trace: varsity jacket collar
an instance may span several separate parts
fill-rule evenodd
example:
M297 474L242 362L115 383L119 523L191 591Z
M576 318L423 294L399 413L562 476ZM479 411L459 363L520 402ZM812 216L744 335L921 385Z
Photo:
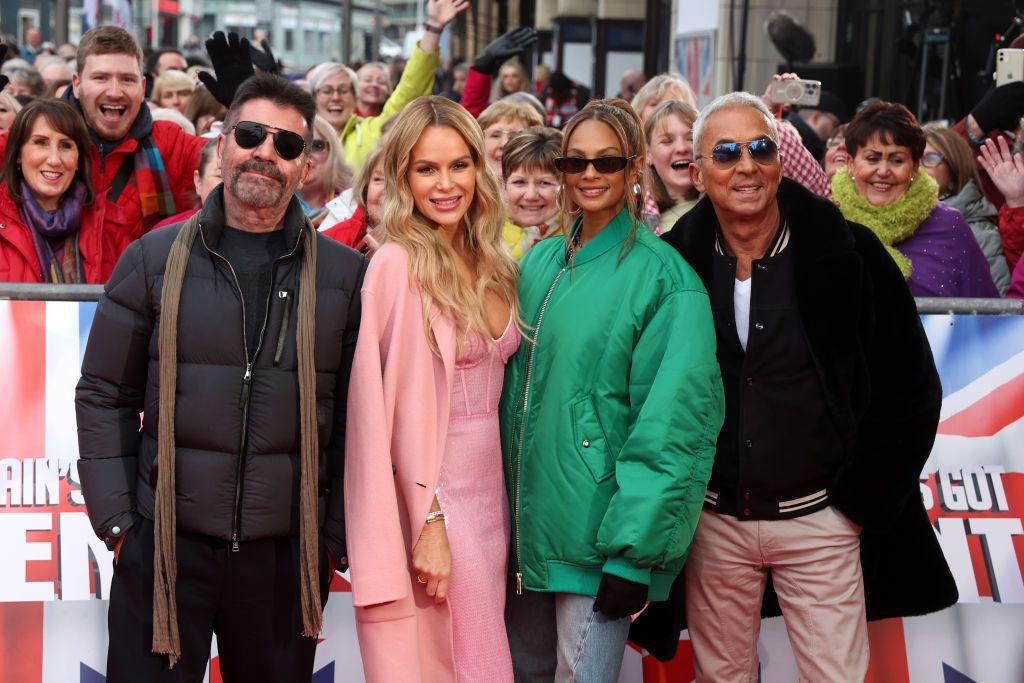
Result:
M777 193L778 199L787 216L785 231L779 233L769 250L793 247L800 298L819 298L810 290L816 288L830 289L829 283L841 282L859 268L859 257L854 250L854 238L839 210L831 202L812 193L794 181L783 177ZM713 254L719 253L719 221L708 196L704 196L690 212L683 216L674 228L661 237L684 256L707 286L710 281ZM839 267L839 271L828 273L830 267ZM815 281L819 276L823 281Z

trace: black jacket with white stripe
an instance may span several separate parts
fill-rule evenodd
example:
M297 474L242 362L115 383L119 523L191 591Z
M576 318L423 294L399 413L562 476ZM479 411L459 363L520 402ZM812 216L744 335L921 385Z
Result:
M784 519L812 513L829 505L828 489L845 460L844 444L828 409L827 400L807 339L797 298L794 256L789 225L786 216L763 257L753 261L747 320L737 320L734 303L736 262L721 237L717 238L707 285L712 304L726 404L725 420L719 435L713 470L704 507L745 520Z

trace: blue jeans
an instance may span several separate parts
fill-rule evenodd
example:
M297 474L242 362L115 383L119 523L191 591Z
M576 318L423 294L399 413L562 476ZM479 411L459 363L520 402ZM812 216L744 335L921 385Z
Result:
M593 683L614 683L618 680L630 625L629 617L611 621L600 613L593 611L594 597L574 594L524 591L519 596L511 586L506 601L506 622L516 683L564 682Z

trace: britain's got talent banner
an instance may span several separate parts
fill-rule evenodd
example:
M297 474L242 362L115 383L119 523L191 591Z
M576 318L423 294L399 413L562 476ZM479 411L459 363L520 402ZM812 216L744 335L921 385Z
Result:
M871 668L867 680L872 683L1022 683L1024 677L1024 317L926 316L924 322L942 378L944 402L936 445L921 477L921 493L960 591L960 605L927 617L871 623ZM0 301L0 683L100 683L105 680L106 601L112 576L112 555L91 531L79 485L74 393L95 303ZM314 666L313 683L362 681L350 595L344 575L335 576ZM691 651L684 631L678 658L665 665L628 647L620 681L631 683L689 682L694 678ZM788 683L798 678L781 618L764 623L759 644L761 682ZM206 681L220 682L215 642Z

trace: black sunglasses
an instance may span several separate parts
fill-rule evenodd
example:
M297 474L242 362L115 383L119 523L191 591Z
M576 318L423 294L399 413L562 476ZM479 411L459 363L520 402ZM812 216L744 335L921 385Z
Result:
M253 149L263 143L269 133L268 128L262 124L250 121L241 121L232 127L236 143L243 149ZM306 146L304 139L298 134L287 130L277 129L272 135L276 152L283 160L292 160L301 155Z
M710 158L718 169L727 169L737 164L741 157L744 149L746 148L752 160L761 165L772 165L778 162L778 145L769 138L761 138L748 142L735 142L721 143L713 147L710 155L705 155L697 158Z
M635 159L636 154L628 157L618 156L604 156L591 159L580 157L557 157L554 162L556 169L565 174L579 174L584 172L588 165L592 164L596 172L603 174L617 173L625 169L629 161Z

